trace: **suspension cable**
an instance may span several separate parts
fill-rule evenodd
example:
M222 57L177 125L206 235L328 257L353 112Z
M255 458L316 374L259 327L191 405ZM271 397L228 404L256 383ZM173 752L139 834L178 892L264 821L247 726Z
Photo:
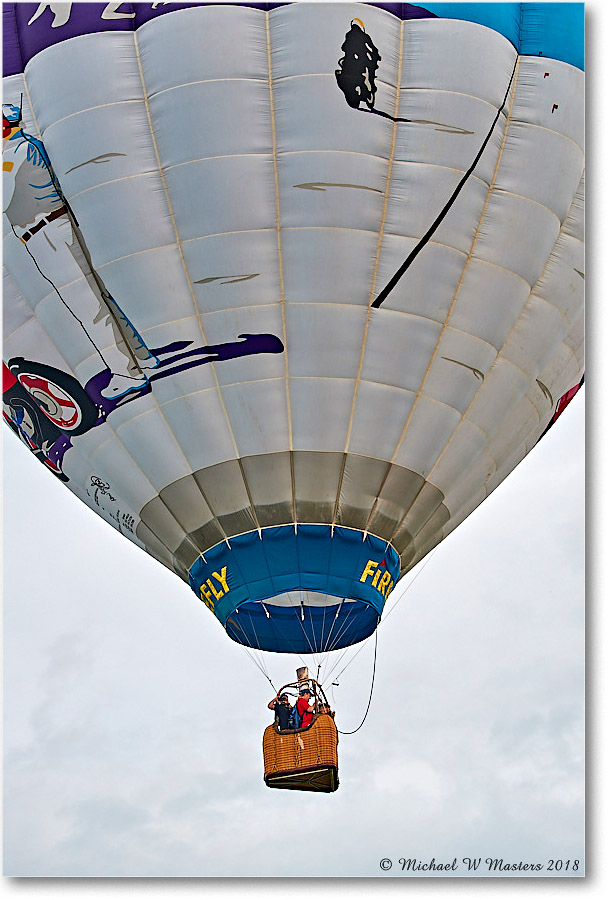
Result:
M423 564L414 576L408 585L395 602L391 608L383 618L381 624L383 624L412 586L421 573L431 560L438 548L437 545L428 555Z
M374 657L372 678L369 698L366 710L363 718L359 726L352 731L342 731L337 729L338 733L342 735L350 735L356 733L363 725L370 709L373 692L375 678L377 651L377 635L378 629L374 631L375 637Z
M275 694L278 692L273 683L270 677L267 673L265 669L255 657L253 654L253 648L249 649L247 646L243 645L242 646L247 655L254 664L259 670L262 674L269 682Z
M424 563L395 602L388 612L386 613L377 626L376 631L385 623L389 616L395 609L412 586L423 570L432 558L437 548L435 548L428 556ZM368 638L353 655L347 663L335 677L336 682L365 646ZM338 663L335 663L329 674L336 668ZM346 646L345 652L350 648Z
M437 548L434 548L405 589L379 623L374 631L375 640L373 670L370 694L366 711L360 725L353 731L346 732L338 730L339 734L348 735L356 733L363 725L370 709L374 685L377 655L377 647L378 631L411 587L422 571L430 561ZM263 663L255 657L255 649L250 643L248 647L243 644L243 648L254 664L269 682L273 690L277 691ZM331 648L326 644L321 651L321 663L317 662L317 654L314 650L302 623L300 622L302 631L308 642L315 665L320 669L322 665L326 665L328 660L322 657L328 657ZM368 637L334 678L336 682L367 644ZM342 651L330 669L325 673L325 677L329 678L347 654L351 647L347 646ZM337 643L343 632L346 621L349 617L349 610L332 643ZM327 640L327 644L335 623L334 617ZM299 607L291 606L298 618ZM305 665L306 663L301 654L297 654ZM252 622L253 631L257 641L257 635L255 631L255 627ZM324 631L325 619L322 626ZM280 626L278 630L282 632Z

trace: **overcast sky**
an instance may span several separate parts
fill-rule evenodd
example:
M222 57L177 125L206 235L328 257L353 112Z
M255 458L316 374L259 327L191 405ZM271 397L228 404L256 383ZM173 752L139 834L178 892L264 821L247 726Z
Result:
M547 866L551 858L584 862L584 512L584 391L516 471L391 596L404 595L379 630L376 676L371 709L362 730L339 741L341 787L333 796L271 791L263 783L261 738L273 689L242 648L231 642L187 586L92 513L56 480L8 433L4 435L5 813L5 874L25 876L147 876L304 875L404 877L398 859L458 863L457 875L464 875L464 856L484 860L477 874L487 875L486 857ZM361 721L368 701L374 650L372 638L330 689L340 730L353 730ZM275 687L291 679L300 658L266 654L268 670ZM390 873L379 869L383 857L393 861ZM332 673L328 686L349 658Z

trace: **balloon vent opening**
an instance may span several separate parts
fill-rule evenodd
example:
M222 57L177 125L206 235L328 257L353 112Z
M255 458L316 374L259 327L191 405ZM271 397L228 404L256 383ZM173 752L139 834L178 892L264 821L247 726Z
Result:
M357 643L372 634L381 616L385 602L400 574L400 560L394 548L384 540L356 529L307 524L273 527L238 535L213 547L195 562L189 572L190 585L195 593L220 621L232 639L246 646L269 651L293 653L324 652Z

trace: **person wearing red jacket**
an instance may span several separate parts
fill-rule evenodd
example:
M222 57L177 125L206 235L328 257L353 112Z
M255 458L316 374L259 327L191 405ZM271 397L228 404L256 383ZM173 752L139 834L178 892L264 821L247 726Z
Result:
M300 690L297 705L298 712L302 719L302 728L308 727L312 722L314 714L314 705L310 708L311 692L309 688L304 688Z

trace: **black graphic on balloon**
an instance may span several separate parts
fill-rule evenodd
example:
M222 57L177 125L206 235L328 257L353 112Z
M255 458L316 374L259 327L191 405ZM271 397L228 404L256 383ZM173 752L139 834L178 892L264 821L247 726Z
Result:
M191 341L180 341L150 350L159 360L157 368L137 389L117 398L108 398L102 393L111 378L111 371L106 368L92 377L83 388L72 375L44 364L18 357L10 359L7 365L3 364L3 393L4 417L10 427L47 466L63 480L68 480L62 471L63 458L72 445L72 438L102 424L115 409L150 394L154 382L198 366L262 354L280 354L284 352L283 342L277 335L266 333L242 333L236 341L191 348Z
M493 133L495 127L507 102L517 65L516 61L501 105L498 110L490 128L480 148L467 171L463 175L455 189L439 213L426 232L419 240L397 271L371 304L375 308L379 308L389 295L422 250L431 239L456 201L460 193L475 169Z
M418 120L396 117L374 107L376 90L375 77L381 57L371 38L365 31L364 23L355 18L341 48L345 55L338 62L339 68L335 73L338 85L343 92L349 105L355 109L385 117L396 123L408 123L414 125L434 125L438 131L444 131L455 134L471 135L475 133L460 127L427 120ZM375 308L379 308L389 295L418 255L430 240L451 208L476 167L491 137L506 104L514 77L517 63L515 63L502 103L498 110L489 130L471 164L431 225L393 276L370 305ZM368 108L359 106L362 102L366 103Z
M352 20L350 30L346 35L341 48L345 54L338 62L339 69L335 71L336 80L350 106L358 110L361 102L365 102L370 109L374 108L376 90L375 77L379 62L381 58L377 48L361 26L356 20Z
M68 480L61 470L61 465L49 457L50 448L64 436L43 411L40 405L3 363L3 417L8 426L36 457L62 481Z
M435 126L435 130L458 134L474 134L470 130L457 126L432 120L412 119L394 116L383 110L375 109L376 81L376 73L381 57L370 36L366 33L362 21L355 19L351 23L351 30L346 34L342 49L346 54L337 62L340 68L335 71L336 80L350 106L361 111L375 114L397 123L405 123ZM368 108L360 106L363 101Z
M50 422L62 432L74 435L82 434L89 430L98 418L98 410L77 380L69 374L50 366L18 357L9 360L8 367L19 383L36 402L38 406Z

